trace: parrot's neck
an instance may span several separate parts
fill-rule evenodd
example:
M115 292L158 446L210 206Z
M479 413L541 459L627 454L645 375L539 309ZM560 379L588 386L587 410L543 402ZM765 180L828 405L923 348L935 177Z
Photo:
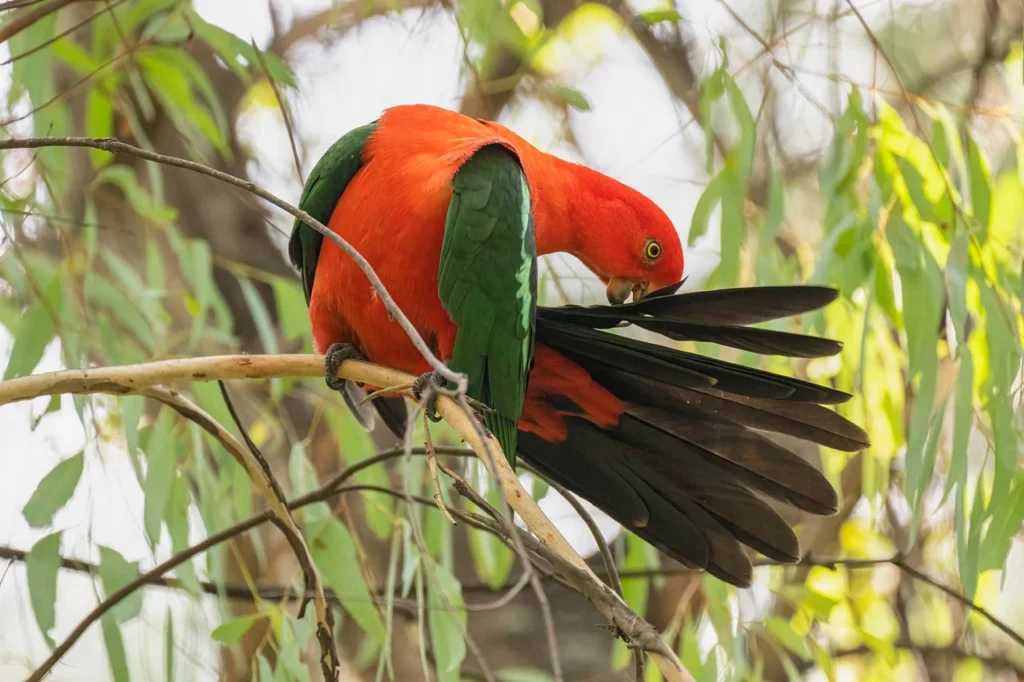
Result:
M557 252L578 254L589 229L592 235L595 227L589 220L593 218L592 188L588 186L587 176L595 172L577 164L545 154L534 167L536 171L531 181L531 192L540 199L534 202L535 216L535 228L538 256Z

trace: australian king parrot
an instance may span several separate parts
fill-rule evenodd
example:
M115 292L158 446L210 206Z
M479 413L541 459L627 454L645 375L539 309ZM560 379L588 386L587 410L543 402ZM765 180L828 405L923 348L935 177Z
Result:
M815 515L835 513L838 497L826 478L813 466L765 434L782 434L844 451L857 451L869 443L863 430L827 407L850 399L849 393L608 331L630 324L674 341L704 341L762 354L801 357L834 356L843 346L833 340L749 326L818 309L836 299L835 290L814 286L753 287L678 294L685 259L677 231L666 214L643 194L592 169L545 154L502 125L433 106L405 105L386 109L377 120L344 134L320 159L306 181L299 206L346 240L363 255L436 356L469 377L468 395L488 406L482 418L514 464L516 455L550 479L586 499L669 556L739 586L750 585L753 569L744 544L772 559L793 563L801 557L795 533L768 501L784 502ZM364 359L421 376L420 391L431 367L388 314L363 272L337 246L297 219L289 244L289 256L301 275L316 349L325 354L327 384L349 396L353 387L335 377L339 363L348 358ZM537 306L537 256L558 252L573 254L605 284L610 306ZM404 434L407 409L401 397L373 400L377 412L395 434Z

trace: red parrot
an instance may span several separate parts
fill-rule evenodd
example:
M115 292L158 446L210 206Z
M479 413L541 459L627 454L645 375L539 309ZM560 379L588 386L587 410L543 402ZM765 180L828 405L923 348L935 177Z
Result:
M603 331L632 324L675 340L707 341L760 353L801 357L831 356L842 349L837 341L746 326L818 309L836 298L835 290L814 286L750 288L679 294L685 256L677 232L667 215L644 195L596 171L543 153L502 125L423 104L388 108L379 119L344 135L320 159L307 181L299 205L360 251L436 355L469 378L469 396L489 406L482 417L514 465L517 454L544 475L595 504L627 528L687 566L701 568L734 585L749 586L753 569L741 543L779 561L799 561L797 536L764 497L782 501L818 515L837 511L837 495L820 471L759 432L776 432L851 452L868 445L865 432L825 406L850 399L841 391ZM336 379L337 366L346 358L359 358L420 375L417 393L432 376L429 365L390 316L358 266L330 241L297 219L289 245L290 258L301 273L316 349L325 353L325 378L355 408L350 384ZM544 308L537 305L537 256L558 252L574 254L605 283L610 306ZM377 411L396 434L404 434L406 409L402 399L374 400Z

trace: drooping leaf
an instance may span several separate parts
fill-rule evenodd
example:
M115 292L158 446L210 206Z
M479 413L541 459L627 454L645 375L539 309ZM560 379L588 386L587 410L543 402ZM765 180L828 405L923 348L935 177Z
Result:
M115 550L104 546L99 546L100 562L98 571L103 587L104 594L108 597L139 576L139 567L138 562L127 562L120 553ZM123 623L139 615L142 608L143 595L141 591L137 591L121 601L112 611L117 619L117 623Z
M465 635L467 615L464 608L461 585L458 581L445 567L435 562L428 570L431 577L428 594L431 608L428 612L431 644L435 662L438 682L458 682L461 678L459 672L466 653Z
M60 462L44 476L23 509L22 512L29 525L34 528L40 528L50 525L54 516L71 498L81 477L84 466L84 451L79 453Z
M100 621L102 633L112 677L114 682L129 682L130 677L127 662L127 658L122 635L117 618L111 611L101 617Z
M990 224L992 198L992 182L988 165L981 151L972 137L968 137L968 157L969 181L971 195L972 211L982 230L980 238L983 242L986 238Z
M774 616L765 619L765 626L774 638L775 638L787 649L801 658L807 660L811 658L811 651L806 639L795 632L790 620Z
M28 310L17 327L13 345L3 377L5 381L16 377L30 375L41 359L46 348L55 335L55 320L61 308L63 296L63 285L61 276L57 274L51 279L45 290L44 298L35 302Z
M310 550L315 561L321 570L324 580L339 596L343 608L369 636L380 642L385 634L381 616L361 571L356 545L347 528L335 518L328 517L308 526Z
M144 527L151 545L155 546L159 542L161 528L174 482L175 456L171 441L173 437L174 413L168 408L164 408L160 412L146 445L146 455L147 469L143 489L145 497L144 506Z
M211 638L228 646L234 645L246 635L255 623L258 620L266 616L262 613L254 613L241 616L224 622L217 626L211 633Z
M248 79L248 69L258 68L259 62L252 45L229 31L207 22L192 7L186 7L185 13L196 34L211 47L238 76L244 80ZM295 87L294 76L285 62L271 53L263 52L263 60L272 78L281 86Z
M711 215L715 207L721 202L727 181L725 174L718 174L711 181L702 193L692 215L690 227L687 237L688 246L693 246L697 240L707 232Z
M93 182L93 187L97 187L106 182L114 184L121 190L129 204L140 216L157 224L166 224L176 219L178 213L175 209L160 202L140 184L135 174L129 167L118 164L104 167L96 176Z
M165 624L164 658L165 664L165 682L174 682L175 676L175 642L174 635L173 612L170 606L167 610L167 616Z
M591 105L584 94L577 89L568 86L558 85L555 89L556 94L564 101L576 110L583 111L590 111Z
M49 647L53 649L55 645L51 632L55 625L55 609L57 601L57 580L61 559L60 555L61 533L56 532L42 538L36 542L26 556L25 565L27 575L30 601L36 621Z

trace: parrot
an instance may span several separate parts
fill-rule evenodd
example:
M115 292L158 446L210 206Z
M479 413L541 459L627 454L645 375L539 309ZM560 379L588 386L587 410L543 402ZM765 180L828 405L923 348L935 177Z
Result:
M801 560L798 537L776 508L781 503L820 516L838 512L838 495L823 473L783 445L786 437L852 453L870 445L866 432L831 408L853 397L840 390L626 335L622 330L636 328L674 342L699 341L764 355L809 358L837 355L843 344L835 340L752 326L821 309L838 298L836 289L809 285L745 287L681 293L685 257L677 229L664 211L642 193L596 170L543 152L500 123L421 103L386 108L378 118L343 135L320 157L304 183L299 206L361 253L435 356L468 379L466 395L481 404L481 419L514 467L519 460L598 508L672 559L742 588L751 585L753 572L749 548L781 563ZM416 375L412 393L429 404L430 383L446 384L392 318L360 267L331 241L297 217L288 244L288 256L301 278L316 351L324 354L325 379L367 426L374 411L397 437L405 434L408 410L402 397L380 397L363 406L358 387L337 377L338 366L347 359L366 360ZM603 282L608 305L538 305L538 256L570 253ZM424 405L435 421L434 405Z

